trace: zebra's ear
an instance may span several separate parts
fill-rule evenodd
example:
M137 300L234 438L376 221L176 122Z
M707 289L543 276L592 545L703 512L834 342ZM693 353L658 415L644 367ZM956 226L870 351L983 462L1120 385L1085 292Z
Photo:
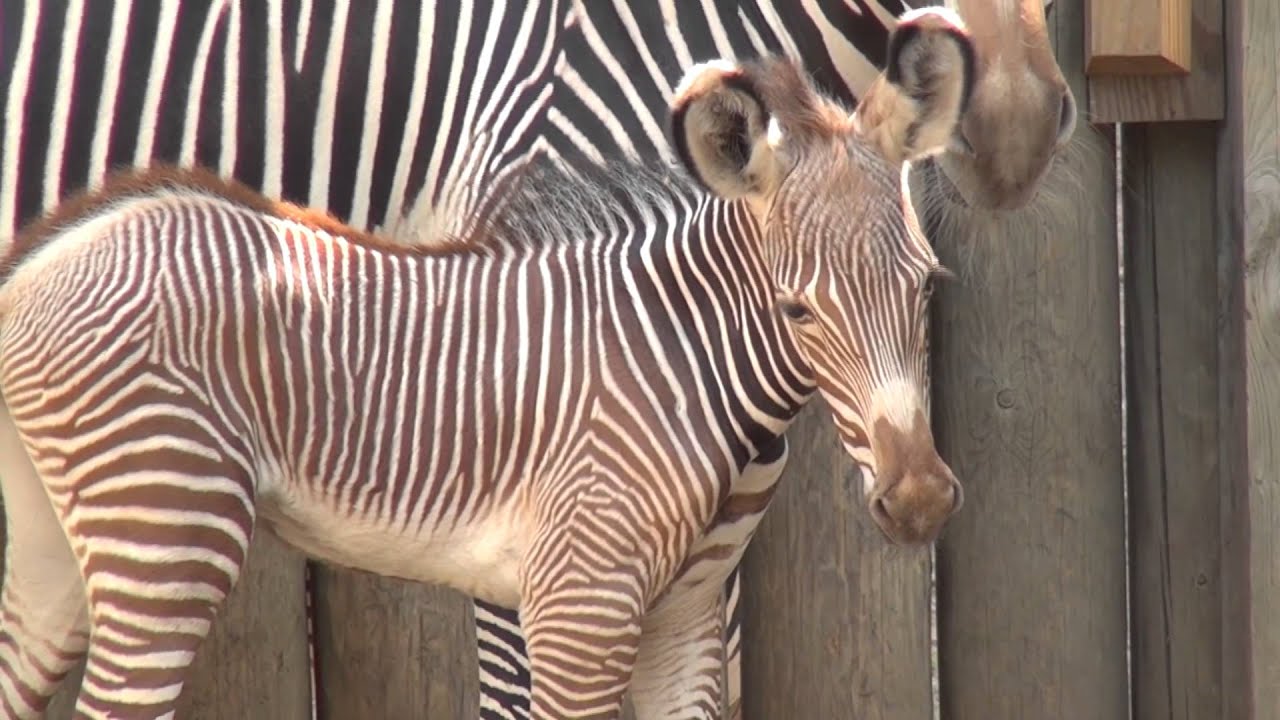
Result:
M770 140L771 119L765 105L751 80L742 68L726 61L712 61L691 68L678 87L672 102L672 132L675 147L681 161L689 172L713 193L728 200L772 192L780 175L777 144Z
M975 52L970 36L958 15L944 8L930 7L909 12L903 16L890 39L886 69L865 94L854 113L855 124L859 131L872 140L891 163L895 164L939 153L950 145L971 94L975 77Z

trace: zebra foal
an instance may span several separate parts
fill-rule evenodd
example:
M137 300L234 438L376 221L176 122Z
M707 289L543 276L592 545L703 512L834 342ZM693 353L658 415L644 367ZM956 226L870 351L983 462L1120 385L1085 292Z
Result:
M519 608L531 663L533 714L540 718L616 716L628 687L640 717L716 717L720 710L720 590L773 491L786 455L781 433L815 391L825 395L847 449L864 467L869 510L886 535L899 542L931 541L961 501L959 484L934 449L927 418L925 323L930 280L940 270L907 197L903 162L944 149L964 108L973 77L973 47L955 15L933 9L907 15L891 39L888 69L853 114L819 95L792 62L710 63L690 71L672 103L672 129L682 169L621 165L575 175L539 167L479 226L484 240L435 251L394 245L199 172L160 170L118 177L19 234L0 292L0 390L43 487L12 474L2 479L10 528L0 632L0 699L8 716L35 717L75 660L89 656L76 712L82 717L171 717L189 665L238 575L256 521L320 559L390 575L450 585L491 602Z

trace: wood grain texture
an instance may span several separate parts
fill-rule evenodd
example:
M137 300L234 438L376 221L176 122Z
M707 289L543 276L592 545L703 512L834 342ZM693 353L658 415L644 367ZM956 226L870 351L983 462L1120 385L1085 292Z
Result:
M1219 445L1218 303L1216 174L1218 127L1207 124L1129 126L1125 132L1127 337L1128 350L1132 672L1135 720L1194 720L1217 716L1222 706L1222 687L1220 500L1222 491Z
M467 597L448 589L315 564L316 661L318 669L318 704L321 720L349 720L357 718L469 719L478 717L478 675L471 601Z
M1191 68L1191 0L1090 0L1086 2L1087 28L1086 72L1090 75L1179 75L1188 73Z
M1223 16L1223 0L1191 0L1191 65L1189 74L1176 76L1130 76L1098 75L1089 78L1089 108L1091 120L1098 123L1127 122L1159 122L1221 119L1224 115L1225 90ZM1095 0L1095 4L1109 3L1113 0Z
M1244 47L1246 0L1224 0L1228 90L1218 169L1219 234L1218 253L1220 328L1218 343L1221 378L1219 390L1220 440L1219 455L1225 481L1221 505L1221 540L1223 608L1223 720L1254 720L1253 623L1253 603L1250 501L1253 489L1249 468L1249 381L1246 357L1245 266L1245 121L1246 93L1241 85L1247 53Z
M959 274L959 282L943 285L935 305L934 416L940 450L967 488L965 505L944 534L938 550L941 716L949 720L1123 720L1127 717L1124 480L1122 473L1118 286L1112 144L1087 125L1078 130L1075 151L1060 159L1073 182L1035 212L997 218L976 213L954 218L932 234L941 259ZM1061 66L1076 95L1082 96L1083 3L1079 0L1057 0L1050 28Z
M860 720L899 720L931 717L928 551L889 546L871 520L862 502L861 479L839 442L826 405L818 399L805 410L787 435L791 445L787 469L775 498L747 552L743 569L743 719L754 720L781 718L856 718Z
M1280 587L1280 367L1280 90L1280 4L1272 0L1243 0L1242 62L1238 87L1242 93L1243 211L1244 246L1243 257L1244 343L1247 367L1248 457L1252 650L1253 702L1257 719L1280 717Z

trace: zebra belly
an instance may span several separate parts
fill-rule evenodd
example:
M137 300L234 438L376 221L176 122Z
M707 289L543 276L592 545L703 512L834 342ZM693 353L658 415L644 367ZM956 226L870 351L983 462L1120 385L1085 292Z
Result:
M260 517L282 539L315 558L342 566L414 581L441 584L495 604L511 608L519 607L519 570L524 550L533 542L533 526L512 503L455 527L409 524L407 528L395 520L337 511L330 503L289 493L286 497L268 492L259 502Z

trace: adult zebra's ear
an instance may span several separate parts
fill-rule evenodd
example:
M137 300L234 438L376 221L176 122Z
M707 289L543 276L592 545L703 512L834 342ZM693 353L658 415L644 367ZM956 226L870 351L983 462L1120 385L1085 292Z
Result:
M781 173L777 144L771 140L769 112L749 74L742 67L720 60L701 64L690 69L678 87L672 102L672 131L675 148L686 169L712 192L726 199L765 195L775 188Z
M975 53L971 38L958 15L944 8L930 7L909 12L903 16L890 39L886 69L862 98L854 114L854 120L858 130L872 140L891 163L895 164L939 153L949 146L968 103L975 79Z

